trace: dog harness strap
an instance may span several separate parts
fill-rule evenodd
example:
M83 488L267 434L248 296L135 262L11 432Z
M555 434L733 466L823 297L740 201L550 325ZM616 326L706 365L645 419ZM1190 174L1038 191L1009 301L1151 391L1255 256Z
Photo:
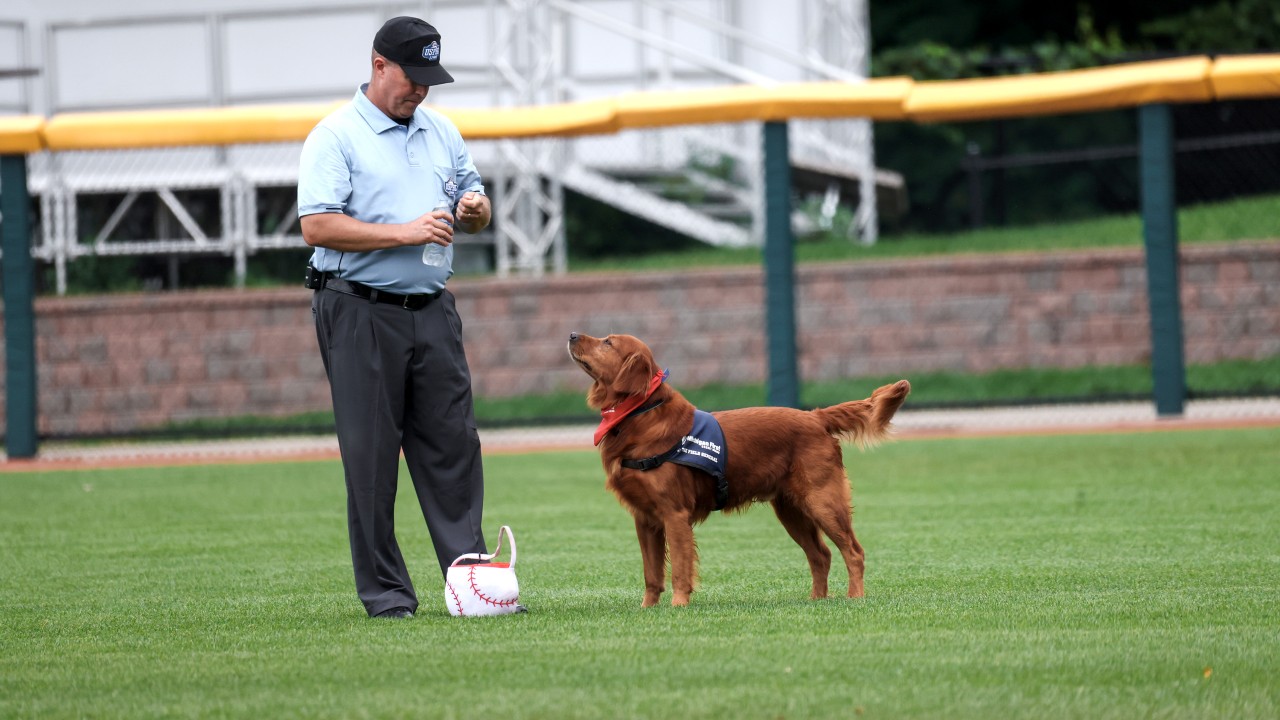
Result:
M662 454L637 460L624 459L620 462L625 468L636 469L646 471L654 469L671 460L680 452L681 444L678 444L670 450Z
M665 403L667 399L659 399L659 400L652 402L646 404L629 414L630 418L636 416L643 414L659 407Z
M623 459L621 463L626 468L646 471L654 469L667 462L675 462L707 473L716 479L716 510L722 510L728 503L728 486L725 470L726 457L724 452L725 446L723 434L718 422L710 413L695 410L693 428L676 445L665 453L637 460Z

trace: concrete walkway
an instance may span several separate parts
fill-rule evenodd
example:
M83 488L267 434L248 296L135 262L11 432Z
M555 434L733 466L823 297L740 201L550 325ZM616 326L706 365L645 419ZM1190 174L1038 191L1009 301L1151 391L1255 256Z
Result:
M897 440L905 441L928 438L1002 435L1153 431L1221 427L1280 427L1280 397L1190 401L1182 418L1157 418L1152 402L1024 406L947 410L901 410L895 420ZM294 436L262 438L179 442L138 442L107 444L45 442L36 460L9 460L0 454L0 472L131 466L206 464L210 463L332 459L339 458L337 442L333 436ZM486 454L559 450L591 450L594 425L562 426L481 430L481 438Z

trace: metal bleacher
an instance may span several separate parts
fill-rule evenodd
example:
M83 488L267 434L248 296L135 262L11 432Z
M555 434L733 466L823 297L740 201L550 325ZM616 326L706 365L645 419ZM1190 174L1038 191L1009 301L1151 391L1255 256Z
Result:
M25 77L18 105L35 114L156 107L213 106L295 101L330 102L349 96L362 76L368 50L349 36L370 37L385 16L420 13L445 30L448 66L459 82L440 90L440 106L509 107L586 100L634 91L817 80L858 81L866 76L868 46L865 1L800 0L789 26L781 26L766 0L613 0L491 0L482 6L457 0L429 2L323 6L306 10L314 45L345 37L349 50L327 54L312 85L271 88L253 69L256 36L299 14L297 8L266 6L256 11L198 12L200 1L186 15L127 15L128 3L112 4L117 17L92 19L37 18L11 23L26 54L28 31L42 32L40 53L18 61L41 68L40 77ZM708 125L569 139L476 141L470 148L496 202L492 229L459 245L458 261L465 270L533 274L566 270L563 192L579 193L710 244L734 246L758 244L762 237L759 127ZM235 146L42 153L30 157L30 190L40 200L34 256L56 267L57 292L65 292L67 264L85 256L214 254L234 257L237 281L243 283L247 258L258 252L303 246L289 199L297 180L298 142ZM841 202L854 208L857 241L876 241L878 187L882 205L900 191L901 178L874 168L870 121L794 121L792 152L798 187L823 197L822 212L829 217ZM86 54L105 32L115 40L160 32L187 37L205 70L194 92L175 80L167 97L163 77L152 96L108 97L74 83L80 75L94 76L84 64L118 62L120 77L131 75L129 43L110 57ZM486 41L462 48L448 43L448 28L480 23ZM708 171L721 163L732 172Z

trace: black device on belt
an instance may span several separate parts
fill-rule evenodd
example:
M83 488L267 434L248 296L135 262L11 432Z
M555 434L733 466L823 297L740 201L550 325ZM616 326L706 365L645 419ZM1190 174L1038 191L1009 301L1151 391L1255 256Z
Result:
M402 295L378 289L359 283L335 277L332 273L321 272L308 264L304 287L316 290L328 289L369 300L371 302L397 305L410 310L418 310L429 304L441 295L442 291L426 294Z

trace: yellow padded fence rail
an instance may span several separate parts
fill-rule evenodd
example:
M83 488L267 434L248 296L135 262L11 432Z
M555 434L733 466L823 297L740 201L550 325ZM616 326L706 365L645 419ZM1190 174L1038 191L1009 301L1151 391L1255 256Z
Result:
M1280 96L1280 54L1214 57L1198 56L1072 71L953 81L915 82L908 78L876 78L863 83L818 82L759 86L735 86L681 91L630 93L611 98L549 106L509 108L436 108L454 121L466 138L486 139L607 134L623 130L694 124L783 120L791 118L865 117L873 120L927 122L966 121L1098 111L1156 103L1185 103ZM339 105L331 104L60 114L50 118L24 116L0 118L0 154L24 154L46 149L54 151L301 141L315 124Z
M13 117L0 117L0 154L8 154L12 155L36 152L44 148L44 142L42 133L45 123L44 118L33 116L17 116Z
M319 120L340 106L337 102L324 105L292 105L182 110L157 110L126 112L72 113L56 115L45 124L42 133L49 150L115 149L199 145L226 145L243 143L303 140Z
M1214 99L1209 79L1213 61L1206 57L1193 57L1173 60L1121 65L1059 73L1048 73L917 84L905 103L908 116L915 121L951 121L1058 114L1112 109L1153 103L1206 102Z
M1215 98L1223 100L1241 98L1271 97L1280 96L1280 54L1267 55L1239 56L1220 58L1215 61L1210 73L1210 78Z

